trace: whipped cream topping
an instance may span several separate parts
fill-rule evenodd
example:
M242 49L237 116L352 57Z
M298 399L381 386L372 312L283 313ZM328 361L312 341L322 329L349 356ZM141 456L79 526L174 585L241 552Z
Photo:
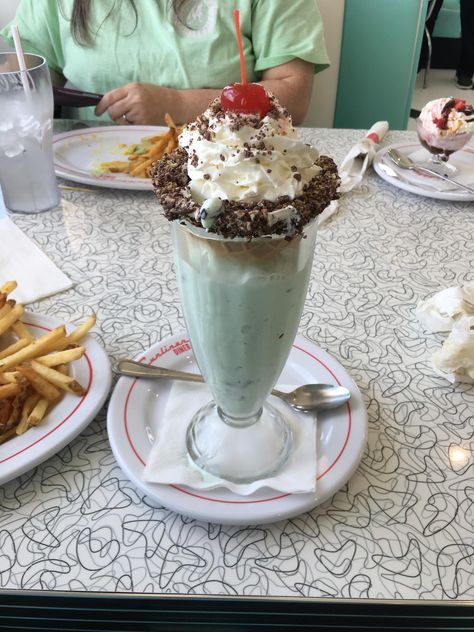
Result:
M449 136L459 134L470 133L474 131L474 111L472 106L461 99L456 99L452 97L442 97L428 102L422 109L419 117L424 129L430 133L442 136Z
M217 98L201 116L182 131L179 140L180 145L188 154L188 175L190 179L189 187L193 199L200 204L209 199L240 201L265 200L274 201L283 196L293 199L301 194L304 188L321 170L317 163L320 154L317 149L304 143L299 139L288 112L270 95L272 108L262 120L253 115L245 115L222 111Z

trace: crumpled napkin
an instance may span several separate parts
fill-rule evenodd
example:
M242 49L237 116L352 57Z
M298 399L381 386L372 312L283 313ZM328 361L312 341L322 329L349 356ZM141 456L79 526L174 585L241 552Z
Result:
M206 384L177 382L172 385L163 418L159 422L158 430L143 473L143 480L154 483L169 484L179 484L202 490L206 489L225 488L239 495L248 495L261 488L269 488L288 493L297 493L314 492L316 487L316 443L317 423L315 415L297 413L275 397L270 398L272 405L284 412L292 430L294 447L293 452L282 470L274 476L248 484L236 484L202 472L187 456L185 441L186 430L192 414L212 399ZM183 401L190 402L186 409L189 414L183 414ZM280 386L281 390L292 390L287 386Z
M440 349L435 352L432 357L432 365L436 372L452 382L474 382L474 283L470 283L460 287L450 287L443 290L417 305L416 314L423 327L430 332L443 332L448 334Z
M345 193L357 187L362 181L367 169L372 163L379 144L389 129L389 125L387 121L378 121L369 129L365 137L363 138L352 147L339 165L339 174L341 179L341 183L338 189L340 193ZM318 217L318 226L320 227L331 217L338 211L338 201L334 200L328 206Z
M15 280L18 286L9 296L22 304L27 304L70 288L73 284L67 276L40 250L36 244L27 237L7 215L3 203L3 198L0 191L0 285L7 281Z

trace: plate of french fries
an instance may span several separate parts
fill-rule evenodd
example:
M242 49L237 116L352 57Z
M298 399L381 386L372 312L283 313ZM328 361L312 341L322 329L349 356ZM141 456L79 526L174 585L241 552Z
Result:
M96 323L95 314L91 314L76 325L67 325L54 318L27 311L24 306L9 297L17 282L9 281L0 286L0 485L5 483L39 464L63 448L89 424L101 408L109 392L111 383L111 371L109 359L103 348L89 333Z
M53 141L54 162L56 175L79 183L110 188L137 190L152 190L152 185L149 175L153 163L165 154L174 151L178 145L178 137L182 128L176 126L171 118L167 115L166 120L169 127L139 126L107 126L76 130L55 135Z

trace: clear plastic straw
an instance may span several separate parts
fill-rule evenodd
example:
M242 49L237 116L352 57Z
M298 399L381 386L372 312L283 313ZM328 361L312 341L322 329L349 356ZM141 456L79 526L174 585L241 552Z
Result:
M25 59L20 37L19 30L17 25L11 25L11 34L13 38L14 42L15 49L20 70L20 74L26 98L29 99L31 95L31 89L29 83L29 78L28 71L26 66Z

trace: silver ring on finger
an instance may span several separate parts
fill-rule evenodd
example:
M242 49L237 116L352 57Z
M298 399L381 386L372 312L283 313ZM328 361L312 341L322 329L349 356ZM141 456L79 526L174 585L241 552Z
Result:
M132 124L132 121L129 120L126 114L123 114L122 117L125 123L130 124Z

